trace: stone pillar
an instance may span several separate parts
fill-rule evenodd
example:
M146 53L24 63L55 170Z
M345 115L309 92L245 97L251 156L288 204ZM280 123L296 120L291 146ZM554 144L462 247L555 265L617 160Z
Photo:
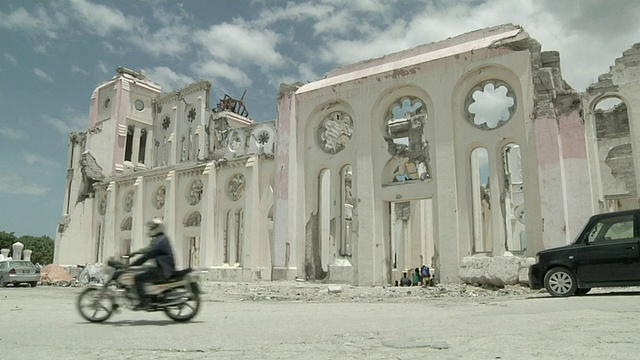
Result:
M260 195L259 191L260 181L259 177L260 173L259 158L253 155L247 162L246 167L250 169L251 174L248 180L249 185L246 189L245 194L245 211L244 218L252 220L244 222L245 231L243 240L245 244L242 264L244 268L249 268L253 271L260 267L261 259L264 255L260 251L260 244L266 241L265 233L261 233L261 226L265 217L260 212Z
M104 253L109 257L117 255L117 236L119 228L117 222L117 215L116 202L118 194L116 182L112 180L109 184L106 191L107 193L107 204L104 222L104 235L103 239L104 245Z
M216 261L216 239L220 238L216 234L218 221L216 211L216 201L217 185L216 181L217 175L217 170L214 162L208 162L203 173L204 181L204 194L202 208L201 241L200 260L200 267L212 266L221 263L221 261Z
M143 176L139 176L134 183L134 188L136 188L136 192L134 204L134 208L132 210L132 233L131 250L135 251L148 245L149 239L145 239L144 228L144 224L145 220L144 215L145 200L144 193L144 180Z
M147 134L145 148L144 164L148 170L149 169L153 168L155 163L155 148L154 143L155 141L153 135L153 129L147 129Z
M176 105L172 109L173 114L171 124L172 122L172 131L168 139L167 149L168 153L168 159L166 165L173 165L177 163L180 158L178 155L178 150L180 143L180 139L177 134L177 126L176 124L178 120L177 109Z
M134 127L134 131L132 145L132 151L131 162L136 165L138 164L138 163L140 148L141 128L137 127Z
M8 259L9 257L9 255L10 249L9 249L3 248L5 249L0 249L0 259Z
M176 238L177 230L181 223L176 223L177 195L177 180L175 171L171 171L167 174L166 179L168 182L166 193L165 210L165 215L164 222L166 234L172 243L177 267L178 266L183 266L183 255L184 252L182 246L177 245L183 243Z
M298 200L299 195L297 166L298 160L297 145L297 128L295 91L297 87L282 84L280 89L278 100L278 118L276 123L278 136L276 140L276 151L275 155L276 163L274 197L274 247L272 255L273 265L272 280L292 279L294 274L303 275L303 268L298 272L297 265L303 265L304 253L299 256L296 245L300 238L304 236L304 221L298 218L299 213Z
M17 242L12 245L13 252L12 250L12 258L16 260L21 260L22 258L22 252L24 248L24 246L22 243L18 242Z
M27 261L31 261L32 250L26 249L23 254L23 260Z

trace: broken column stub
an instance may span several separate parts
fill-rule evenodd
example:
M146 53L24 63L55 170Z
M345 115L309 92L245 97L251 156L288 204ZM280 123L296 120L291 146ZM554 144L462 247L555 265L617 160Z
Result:
M24 248L24 246L22 243L18 242L17 242L12 245L13 252L12 250L12 258L16 260L21 260L22 258L22 252Z
M26 249L23 253L23 260L27 261L31 261L32 250Z
M0 253L1 255L0 259L8 259L9 257L9 255L10 249L9 249L3 248L5 249L0 249Z

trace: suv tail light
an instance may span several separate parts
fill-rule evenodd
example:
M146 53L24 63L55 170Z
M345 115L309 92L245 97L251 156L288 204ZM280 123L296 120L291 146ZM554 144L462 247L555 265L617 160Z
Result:
M16 272L16 271L13 267L9 272L9 274L14 274L15 276Z

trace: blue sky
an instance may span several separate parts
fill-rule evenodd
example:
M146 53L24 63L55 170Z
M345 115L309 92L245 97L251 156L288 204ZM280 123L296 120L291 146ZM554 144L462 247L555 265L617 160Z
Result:
M22 235L55 235L58 220L62 214L66 177L68 132L86 130L90 97L94 87L113 76L117 66L146 71L148 77L162 85L164 91L176 89L198 79L210 80L213 84L212 107L226 94L239 98L246 88L245 103L254 121L275 120L278 87L282 83L313 81L333 68L443 39L480 28L506 23L519 24L547 50L560 50L564 77L571 86L582 91L610 66L622 52L640 40L640 3L636 0L528 0L386 1L364 0L272 1L218 1L190 0L182 2L157 0L119 1L73 0L39 1L1 0L0 10L0 230Z

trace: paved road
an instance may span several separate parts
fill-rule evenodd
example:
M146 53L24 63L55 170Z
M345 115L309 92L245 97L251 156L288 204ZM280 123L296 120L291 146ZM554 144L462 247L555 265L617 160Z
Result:
M35 288L1 288L0 296L0 358L5 359L412 359L640 359L640 293L631 289L597 291L584 297L550 298L543 294L486 299L474 298L446 298L412 299L391 302L385 299L365 302L241 301L237 296L225 298L219 294L206 294L201 313L189 324L176 324L160 313L140 313L124 310L103 324L92 324L85 321L75 312L74 303L79 288L39 287Z

